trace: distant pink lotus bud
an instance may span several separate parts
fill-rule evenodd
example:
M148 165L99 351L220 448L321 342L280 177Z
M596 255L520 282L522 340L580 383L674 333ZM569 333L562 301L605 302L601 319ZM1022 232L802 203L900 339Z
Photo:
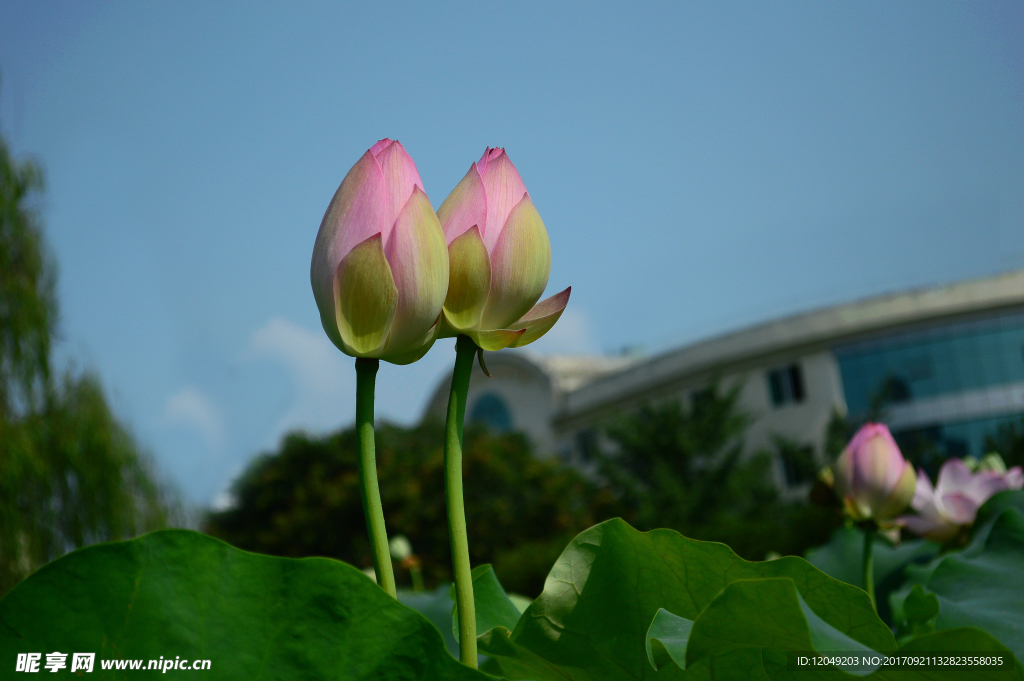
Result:
M1020 490L1024 484L1024 473L1019 465L1003 473L993 469L973 473L961 459L950 459L944 463L939 473L937 484L933 487L929 478L923 470L918 471L916 490L910 506L920 514L899 517L898 522L917 534L939 542L945 542L955 538L963 527L973 524L979 508L994 494L1008 490Z
M555 324L569 300L570 288L538 303L548 281L551 263L550 242L544 225L518 172L503 149L487 148L480 160L472 165L469 171L437 210L449 249L450 281L443 311L441 336L469 335L480 348L488 350L523 346L541 337Z
M847 513L855 520L860 521L872 519L881 523L890 521L907 508L914 495L915 479L913 467L903 457L887 426L869 423L861 427L841 454L834 467L835 489Z
M337 347L350 356L382 359L397 364L408 364L424 355L437 337L440 313L447 292L449 271L447 251L441 226L425 192L415 164L399 142L383 139L370 148L347 174L327 208L316 239L311 264L311 282L324 329Z

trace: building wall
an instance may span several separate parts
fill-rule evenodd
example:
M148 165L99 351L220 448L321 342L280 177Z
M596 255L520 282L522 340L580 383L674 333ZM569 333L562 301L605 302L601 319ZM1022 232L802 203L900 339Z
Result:
M838 366L834 355L827 350L804 355L776 355L769 361L726 373L707 373L685 377L658 390L604 404L603 408L572 417L556 418L554 425L558 450L566 454L569 462L586 470L592 457L585 447L610 448L610 444L600 436L602 426L609 419L636 409L646 401L677 400L688 407L695 393L705 389L718 379L721 391L728 391L739 385L738 408L752 418L745 437L745 452L749 454L764 449L774 451L774 436L781 436L802 445L810 445L819 457L823 448L826 429L834 409L845 415L845 403ZM769 375L772 370L786 370L796 366L801 376L803 391L802 399L775 404L771 393ZM775 479L780 488L787 488L782 462L776 462Z
M606 420L637 409L643 402L677 399L688 405L692 395L719 380L723 388L741 385L739 407L754 419L746 436L747 453L772 446L775 434L811 447L821 459L826 429L834 411L861 420L882 379L896 378L899 390L883 416L897 435L935 440L942 456L979 455L984 433L1024 416L1024 270L986 279L878 297L771 321L686 346L646 359L559 358L559 363L518 351L487 353L493 380L474 370L467 412L471 416L475 403L489 395L508 406L510 428L527 432L540 456L556 455L586 471L591 465L586 451L609 445L599 435ZM802 385L802 399L779 399L780 382L773 387L772 372L784 372L798 366ZM426 414L443 420L449 387L445 380L433 397ZM783 466L776 466L776 481L785 489Z
M746 435L746 448L748 452L764 449L773 450L774 436L778 435L801 444L812 446L821 463L825 463L822 457L826 429L834 411L845 414L846 408L838 366L834 355L827 350L795 357L786 362L777 362L743 373L745 382L740 407L754 419ZM777 405L773 402L769 382L769 373L774 370L783 370L791 366L798 366L804 383L803 400L786 402ZM776 481L780 488L787 487L781 462L776 462Z
M555 453L555 444L551 426L551 417L554 412L557 394L551 378L541 366L524 353L488 353L485 360L492 378L488 378L475 362L467 398L466 423L472 423L474 419L486 421L488 401L492 405L497 401L504 405L509 415L509 431L525 432L538 457L545 458ZM430 399L424 418L444 422L450 388L450 377L442 381ZM491 426L493 430L502 431L506 429Z

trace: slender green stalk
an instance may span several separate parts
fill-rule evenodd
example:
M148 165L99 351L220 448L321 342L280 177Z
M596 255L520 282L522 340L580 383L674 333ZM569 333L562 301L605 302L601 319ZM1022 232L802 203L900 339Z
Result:
M410 575L412 582L414 592L421 592L425 591L421 568L417 565L410 566Z
M468 336L459 336L456 343L456 358L447 413L445 445L445 487L450 539L454 572L460 640L460 658L463 663L473 668L477 668L476 620L463 495L462 462L463 428L467 396L474 356L479 349Z
M355 363L357 376L356 399L356 423L359 446L358 470L364 513L371 542L374 566L379 584L392 598L397 595L378 483L375 456L374 425L374 402L375 380L379 365L378 359L356 358Z
M875 527L873 525L865 529L864 537L863 558L863 571L864 587L867 593L873 609L877 612L877 608L873 575L873 545L876 533Z

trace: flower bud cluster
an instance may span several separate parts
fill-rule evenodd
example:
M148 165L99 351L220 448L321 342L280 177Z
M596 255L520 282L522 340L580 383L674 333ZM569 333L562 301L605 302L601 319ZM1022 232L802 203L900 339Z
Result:
M327 208L315 242L311 265L311 282L324 330L335 345L349 356L380 359L403 365L421 358L438 337L467 335L484 350L523 346L541 337L555 324L569 300L569 289L538 303L549 278L551 260L548 234L519 174L503 149L487 149L435 214L413 160L398 141L383 139L369 149L347 174Z

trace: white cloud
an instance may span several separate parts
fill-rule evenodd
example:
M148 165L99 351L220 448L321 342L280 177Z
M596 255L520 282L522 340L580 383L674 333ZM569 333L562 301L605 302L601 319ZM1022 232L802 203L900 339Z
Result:
M168 398L161 421L166 425L184 425L197 430L202 436L210 451L216 453L222 452L226 443L226 428L220 411L210 399L195 387L189 386Z
M273 318L252 336L247 353L249 358L268 358L280 361L289 369L294 385L294 398L283 416L274 425L268 441L274 442L288 430L302 429L314 432L325 432L350 423L354 419L355 397L355 377L352 360L334 347L321 330L311 331L282 318Z
M527 347L527 349L538 354L598 354L599 352L586 311L578 305L574 307L571 301L553 328L546 333L543 337Z

